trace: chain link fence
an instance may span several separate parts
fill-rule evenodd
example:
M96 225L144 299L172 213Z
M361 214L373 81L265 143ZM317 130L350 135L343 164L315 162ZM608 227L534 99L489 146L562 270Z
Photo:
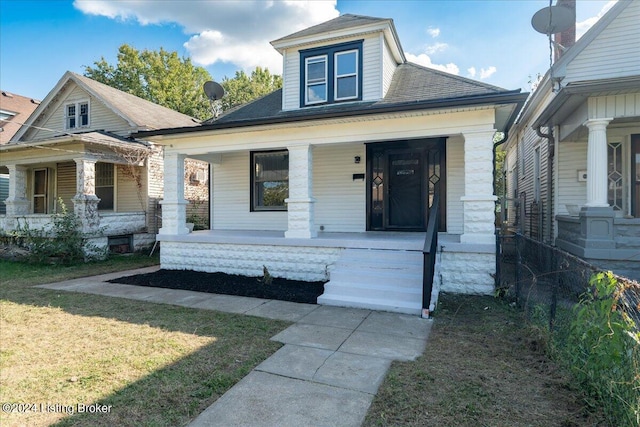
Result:
M501 232L499 239L500 250L499 259L499 270L500 274L498 286L499 292L505 296L513 299L530 317L534 317L538 320L544 319L552 330L556 323L566 317L585 292L590 291L589 282L592 275L603 270L571 254L557 248L523 235L515 231L509 232ZM640 283L624 277L615 276L619 284L618 304L636 324L640 328Z

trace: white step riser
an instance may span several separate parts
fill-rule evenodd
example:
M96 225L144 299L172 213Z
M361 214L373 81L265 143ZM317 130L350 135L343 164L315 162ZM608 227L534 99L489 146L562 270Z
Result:
M366 251L345 250L340 258L339 262L346 262L351 261L359 263L372 263L376 264L380 263L389 264L397 263L401 264L408 263L421 263L424 258L422 252L380 251L370 251L370 254Z
M407 305L402 303L394 304L390 300L378 301L366 299L351 300L347 299L336 299L319 297L318 304L344 307L363 308L377 310L381 310L406 314L419 315L421 314L421 304L412 303Z
M328 297L332 297L336 299L343 297L358 299L373 299L382 301L402 301L408 303L410 302L421 301L422 296L422 292L398 292L394 292L382 290L367 290L364 292L361 290L350 288L342 288L340 289L332 290L323 294Z
M401 289L422 288L422 277L412 276L384 277L368 275L370 276L355 275L343 272L338 273L340 274L332 274L332 280L325 284L325 287L334 285L341 286L353 286L365 290L369 288L396 288Z

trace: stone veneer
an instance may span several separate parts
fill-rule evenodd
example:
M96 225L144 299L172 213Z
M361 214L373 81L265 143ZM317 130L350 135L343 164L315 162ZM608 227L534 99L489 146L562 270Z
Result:
M163 241L161 251L161 264L163 269L183 269L210 272L223 272L229 274L236 274L261 277L265 266L273 277L280 277L294 280L313 281L326 281L329 277L329 267L336 262L342 251L342 248L322 247L287 246L232 244L189 242L177 242Z
M493 294L495 281L494 276L496 272L495 267L496 262L495 257L495 252L491 253L486 251L478 252L473 252L447 251L446 249L441 253L440 276L441 280L440 287L440 291L447 292L469 294Z
M100 214L100 228L104 229L104 234L109 235L115 235L139 233L146 229L146 217L144 212L127 212L125 213L114 213Z

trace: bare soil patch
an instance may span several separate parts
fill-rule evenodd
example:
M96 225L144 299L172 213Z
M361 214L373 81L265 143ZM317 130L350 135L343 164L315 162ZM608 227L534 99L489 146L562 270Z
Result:
M442 294L425 353L414 362L394 362L369 411L364 426L526 426L548 426L571 427L604 425L602 415L587 412L584 398L561 369L545 355L546 342L524 320L522 312L499 299L488 297Z
M291 280L280 278L273 278L271 283L265 283L264 278L220 273L211 273L188 270L170 270L162 269L156 272L119 278L109 281L114 283L196 291L203 292L278 300L303 303L316 304L318 298L324 291L324 282L310 282Z

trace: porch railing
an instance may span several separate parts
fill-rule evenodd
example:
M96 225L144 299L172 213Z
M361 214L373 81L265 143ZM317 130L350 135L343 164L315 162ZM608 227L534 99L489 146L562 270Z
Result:
M439 204L439 195L436 191L431 207L429 209L427 231L423 251L423 280L422 303L422 317L427 318L430 316L430 306L435 270L436 255L438 242Z

